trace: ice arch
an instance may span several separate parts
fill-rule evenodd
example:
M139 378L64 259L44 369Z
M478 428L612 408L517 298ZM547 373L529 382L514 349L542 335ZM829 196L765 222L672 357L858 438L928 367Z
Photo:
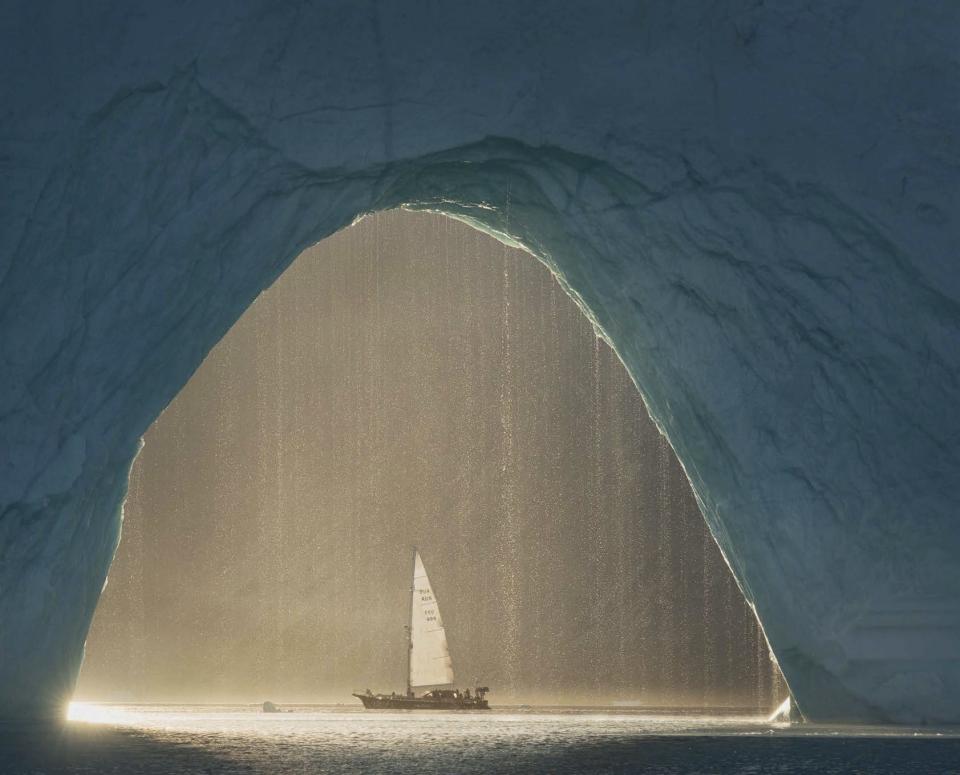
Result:
M617 348L691 477L707 520L758 615L800 706L814 720L960 721L960 534L954 515L958 468L960 283L952 263L958 241L958 9L954 4L742 2L699 4L484 3L475 8L327 2L307 6L248 2L173 9L164 4L103 0L82 5L13 3L0 30L0 166L0 706L4 715L50 712L70 694L82 656L83 640L117 541L126 474L140 435L242 310L302 248L370 210L403 204L444 210L525 245L554 268Z

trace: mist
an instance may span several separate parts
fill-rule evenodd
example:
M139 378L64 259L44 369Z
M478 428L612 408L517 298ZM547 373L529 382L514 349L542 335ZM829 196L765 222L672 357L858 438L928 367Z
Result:
M769 709L786 694L761 632L702 519L684 473L619 360L544 265L449 217L394 210L371 216L306 251L244 314L149 431L131 474L122 539L88 639L78 698L118 701L223 702L351 702L354 689L401 690L406 678L405 632L411 545L419 546L439 600L459 684L491 686L491 703L686 705Z

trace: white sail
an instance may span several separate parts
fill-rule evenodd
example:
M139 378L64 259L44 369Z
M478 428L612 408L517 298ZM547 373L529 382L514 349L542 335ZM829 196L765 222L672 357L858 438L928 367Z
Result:
M453 668L438 605L419 553L415 553L411 614L410 685L415 687L448 685L454 682Z

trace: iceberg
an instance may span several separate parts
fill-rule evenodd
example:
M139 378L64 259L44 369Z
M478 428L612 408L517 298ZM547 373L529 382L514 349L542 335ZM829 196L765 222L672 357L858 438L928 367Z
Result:
M903 723L960 722L960 529L955 513L960 447L960 274L956 270L960 128L960 5L883 2L682 4L501 2L475 4L203 3L175 7L138 0L38 4L11 0L0 29L0 436L0 709L14 717L62 714L81 666L86 633L119 539L127 474L143 433L244 309L306 247L372 211L401 206L444 212L524 248L549 266L622 358L654 418L684 465L710 529L758 618L801 712L808 720Z

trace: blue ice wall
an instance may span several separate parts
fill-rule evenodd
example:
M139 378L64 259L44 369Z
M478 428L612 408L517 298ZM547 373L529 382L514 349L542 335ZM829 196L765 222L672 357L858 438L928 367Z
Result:
M200 3L190 6L102 0L79 4L8 3L0 30L0 519L0 706L4 715L52 713L72 692L86 631L117 540L126 473L141 434L248 304L302 249L368 211L402 204L442 210L524 245L552 267L619 352L690 476L708 524L758 615L799 705L813 720L960 722L960 529L954 516L960 433L960 279L956 269L960 7L952 3L616 3L492 2L480 4Z

